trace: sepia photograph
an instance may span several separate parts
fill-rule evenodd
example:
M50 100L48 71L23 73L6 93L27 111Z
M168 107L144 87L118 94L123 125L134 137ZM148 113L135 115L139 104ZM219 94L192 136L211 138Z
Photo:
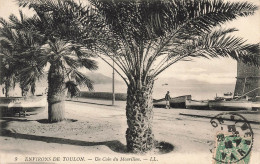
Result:
M0 0L0 164L162 164L260 164L260 0Z

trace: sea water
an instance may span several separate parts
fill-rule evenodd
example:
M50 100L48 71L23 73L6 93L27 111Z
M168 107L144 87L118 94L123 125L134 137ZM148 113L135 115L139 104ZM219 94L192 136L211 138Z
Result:
M192 99L199 100L204 100L213 99L217 96L223 96L223 93L230 92L234 92L235 84L212 85L208 85L180 86L174 86L166 85L168 86L163 86L156 84L155 83L153 90L153 98L155 99L159 99L164 97L167 91L170 91L170 95L171 97L175 97L185 95L191 95ZM112 92L112 84L95 84L94 88L96 92ZM127 86L124 84L115 84L115 92L118 93L127 93ZM82 89L86 91L88 90L86 89Z
M159 99L164 97L167 91L170 91L170 95L171 97L175 97L185 95L191 95L193 100L206 100L213 99L217 96L223 96L223 93L230 92L234 93L235 84L214 84L216 85L210 84L206 85L204 84L198 85L200 84L192 85L186 85L184 84L180 86L180 84L178 85L166 85L162 86L161 84L155 83L153 90L153 98L155 99ZM112 83L110 84L95 84L94 87L94 91L99 92L112 92ZM115 92L118 93L127 93L127 86L123 83L115 83ZM15 89L10 92L10 96L21 96L21 92L20 88L16 85ZM35 95L40 94L44 94L46 91L46 87L38 87L37 86ZM86 88L81 88L81 91L88 91L88 89ZM4 97L5 96L1 93L0 97Z

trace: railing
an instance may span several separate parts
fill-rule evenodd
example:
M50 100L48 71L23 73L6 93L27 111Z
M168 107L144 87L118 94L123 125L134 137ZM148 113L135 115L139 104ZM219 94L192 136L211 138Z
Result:
M236 100L247 95L248 94L256 90L260 89L260 87L258 87L254 89L236 98L234 99Z

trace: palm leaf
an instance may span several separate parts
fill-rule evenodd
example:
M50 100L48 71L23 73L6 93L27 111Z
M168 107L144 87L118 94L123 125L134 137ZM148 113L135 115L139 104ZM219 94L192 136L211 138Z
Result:
M74 97L80 94L80 91L74 81L67 81L65 85L66 85L66 89L67 87L69 94L70 92L71 97Z
M72 73L71 77L72 75L75 79L77 84L82 85L82 86L86 85L89 90L93 90L94 89L93 85L93 81L90 80L87 76L80 72L76 70L74 70L70 73Z

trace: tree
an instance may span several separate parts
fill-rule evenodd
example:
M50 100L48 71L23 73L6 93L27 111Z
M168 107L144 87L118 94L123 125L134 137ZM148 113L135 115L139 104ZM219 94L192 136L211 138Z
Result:
M197 57L213 58L216 57L229 57L246 62L254 62L259 49L259 44L245 44L243 40L239 38L228 35L236 29L219 30L214 28L221 24L241 16L245 16L252 15L257 8L255 5L248 3L231 3L220 0L215 0L211 1L207 0L167 0L163 1L153 0L90 0L94 14L79 14L78 10L68 13L65 19L63 11L58 9L64 7L57 5L62 1L46 0L37 1L33 0L19 0L21 5L28 5L46 14L46 11L55 13L57 17L67 23L66 19L73 23L73 27L79 31L75 37L70 37L64 36L76 42L90 47L94 53L106 62L112 67L109 58L115 63L117 72L123 79L128 87L127 98L126 112L128 128L126 132L127 147L130 152L137 153L144 153L154 148L154 136L152 131L153 109L152 94L154 81L157 76L166 69L178 61L185 61ZM100 29L97 28L89 33L87 31L91 24L97 24ZM81 4L78 9L84 8ZM71 30L69 25L67 31ZM69 0L68 3L73 3ZM101 24L105 26L99 26Z
M48 103L48 116L49 122L54 122L61 121L65 119L64 106L64 101L66 97L67 88L71 89L68 91L76 90L75 88L79 83L80 85L85 84L91 91L93 88L92 81L88 79L85 75L78 71L77 68L84 67L90 70L94 70L98 68L95 62L89 58L87 51L81 47L75 47L76 45L70 43L62 40L57 39L53 42L49 42L48 44L43 47L43 53L46 54L43 59L44 60L50 63L50 67L48 73L48 93L47 97ZM67 78L68 82L65 81Z
M257 8L255 5L246 2L236 3L224 2L220 0L215 0L211 1L207 0L167 0L163 1L153 0L131 0L127 1L119 0L90 0L107 25L103 34L107 36L99 40L95 50L100 57L111 66L109 62L104 56L109 57L114 61L117 66L117 71L122 77L127 76L125 81L128 86L126 112L128 128L126 132L127 147L130 152L137 153L144 153L154 148L154 136L152 131L153 109L153 101L152 96L154 79L162 72L178 61L185 61L197 57L211 58L220 57L229 57L246 62L251 62L255 63L259 50L259 44L245 44L241 38L233 37L228 34L236 30L234 29L218 29L214 28L223 23L234 19L238 17L252 15Z
M11 47L7 42L7 44L3 44L3 42L1 38L0 51L0 52L3 56L1 66L1 84L4 83L5 85L5 96L8 97L9 97L9 93L10 87L15 85L15 75L14 77L15 72L11 70L13 70L13 59L11 51ZM1 23L3 27L0 28L0 37L2 37L4 35L8 36L12 36L12 32L10 31L8 27L8 23L6 22L2 19L0 19ZM9 47L10 49L8 49Z
M9 51L3 50L3 48L1 48L1 52L0 53L3 54L2 61L0 62L2 62L0 66L1 72L1 84L4 84L4 91L5 97L9 97L10 96L9 93L11 88L14 87L15 87L16 81L17 81L15 77L15 73L13 67L13 59Z
M69 19L75 13L82 13L86 14L90 11L87 9L82 9L78 10L79 6L75 3L68 1L59 1L59 3L51 3L51 5L45 6L41 4L32 4L37 14L32 17L22 21L16 20L12 21L13 25L12 28L32 35L41 37L40 41L36 42L40 45L36 48L31 49L30 47L22 54L22 58L29 61L25 69L23 69L24 74L29 71L30 73L24 83L29 84L34 83L37 72L33 71L43 68L47 68L47 64L49 64L48 73L48 93L47 97L48 103L48 118L49 122L57 122L65 119L64 102L67 90L75 92L77 85L86 85L91 91L93 88L92 81L78 70L80 68L85 68L90 70L94 70L98 68L96 62L89 58L94 57L89 50L81 45L74 42L70 39L77 36L80 37L79 34L78 26L74 26L75 23ZM89 39L84 39L85 44L92 41ZM60 12L60 16L56 14Z
M9 92L11 87L15 87L15 83L19 81L17 77L19 68L18 69L18 64L19 60L14 56L18 55L16 54L17 50L21 48L21 46L14 46L14 45L18 44L21 39L21 38L17 31L13 30L12 31L11 24L10 24L4 20L5 19L0 18L0 22L2 26L0 29L0 45L1 53L3 57L1 68L1 76L3 79L1 83L5 83L5 96L9 98Z
M13 14L9 16L9 22L8 22L1 18L0 22L2 26L0 30L0 34L1 38L0 41L0 45L2 49L2 54L4 54L5 67L3 72L5 72L3 76L7 84L9 78L12 77L17 82L19 82L22 92L22 96L27 96L29 89L34 96L35 88L35 84L37 80L43 75L43 64L41 67L37 67L36 64L38 62L37 54L39 53L40 45L42 45L44 40L40 35L36 35L27 31L13 28L18 24L23 24L27 19L20 10L20 20ZM8 64L8 70L6 69ZM15 86L15 83L12 85Z

